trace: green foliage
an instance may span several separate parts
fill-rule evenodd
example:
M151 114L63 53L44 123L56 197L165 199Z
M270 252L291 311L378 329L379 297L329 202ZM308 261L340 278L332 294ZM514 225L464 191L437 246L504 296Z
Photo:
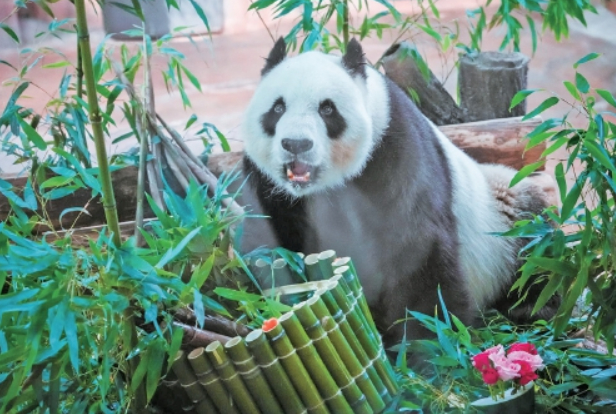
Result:
M487 0L484 6L468 11L467 15L471 20L469 34L472 39L467 51L480 51L484 31L503 26L505 30L505 35L500 45L500 50L504 50L509 46L515 51L520 51L520 38L521 32L524 28L524 24L519 17L523 17L531 34L532 48L533 53L536 52L538 32L533 19L542 19L542 31L550 30L557 40L568 37L569 31L568 17L574 18L586 26L586 21L583 13L587 11L597 13L591 1L529 0L524 1L514 0L500 0L498 10L488 19L487 17L488 7L492 4L492 0Z
M616 371L614 367L616 357L582 347L585 339L572 339L556 332L553 324L541 320L528 327L517 327L498 314L484 315L485 328L467 328L453 315L444 320L434 316L409 311L409 316L417 319L437 336L435 340L403 341L399 351L397 364L398 378L403 390L397 401L387 412L400 412L404 411L442 413L477 412L468 404L477 399L489 396L488 388L483 382L479 373L471 364L472 356L492 346L499 345L507 346L517 342L534 343L547 368L538 372L539 378L535 381L537 396L537 412L568 412L609 413L616 409ZM415 371L407 366L406 351L418 352L425 357L430 368L428 373ZM571 319L566 327L567 332L578 331L587 326L587 321L582 319Z
M5 184L0 189L9 198L13 212L8 221L0 224L0 387L0 412L45 412L119 412L130 404L131 393L143 382L146 386L147 398L151 398L167 366L165 362L176 354L183 331L173 329L172 321L175 310L187 306L194 310L200 324L205 313L239 317L234 309L228 310L214 293L211 285L245 289L241 281L247 281L241 261L229 252L229 227L239 218L231 218L222 207L222 196L208 197L206 189L191 183L184 199L170 192L164 193L170 210L164 213L151 204L158 217L144 233L146 247L135 247L133 237L116 249L105 231L100 234L96 242L90 240L87 251L72 247L70 235L54 241L32 241L31 233L38 218L31 210L38 208L36 194L29 183L21 197ZM127 334L136 320L140 339L137 347L132 350ZM128 361L139 356L139 364L128 384L125 377ZM219 195L229 181L224 181L219 190ZM132 320L126 320L127 310Z
M588 81L579 71L580 65L598 57L597 53L591 53L578 61L573 67L577 69L574 81L563 82L569 94L565 97L550 96L526 117L539 114L557 103L566 103L571 109L561 118L549 118L528 135L528 148L546 142L547 148L542 155L546 156L563 147L567 149L568 158L556 166L555 173L562 205L560 209L548 212L547 216L520 223L508 235L522 235L533 239L526 249L528 256L522 268L522 276L515 287L521 289L532 274L537 274L549 279L534 309L539 309L554 291L562 294L563 300L555 320L554 330L557 335L563 332L581 295L586 292L585 300L589 304L593 331L596 337L605 339L610 350L614 349L614 337L616 333L616 282L614 275L616 270L615 207L616 186L613 179L616 172L616 125L613 121L616 108L616 98L606 90L591 88ZM576 125L580 125L579 114L583 115L584 123L583 127L575 127L571 118L576 115ZM570 186L564 177L569 172L575 180ZM522 91L513 99L516 103L521 96L527 96L530 92ZM522 179L529 171L521 171L514 180ZM605 100L601 103L606 109L601 111L598 98ZM547 220L553 222L554 226L547 225Z

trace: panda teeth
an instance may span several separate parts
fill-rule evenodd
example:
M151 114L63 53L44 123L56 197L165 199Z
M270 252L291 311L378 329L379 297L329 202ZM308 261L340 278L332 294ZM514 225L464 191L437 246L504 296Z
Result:
M290 181L297 182L309 182L310 180L310 173L309 171L304 174L300 175L295 175L292 171L291 169L287 168L287 176Z

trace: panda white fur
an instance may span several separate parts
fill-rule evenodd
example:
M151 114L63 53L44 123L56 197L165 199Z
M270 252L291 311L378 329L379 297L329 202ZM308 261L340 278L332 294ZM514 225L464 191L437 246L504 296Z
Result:
M248 107L244 125L245 148L244 171L248 178L244 199L253 213L267 215L269 219L245 219L241 247L244 253L261 246L273 247L280 246L307 254L333 248L340 256L350 256L356 265L365 293L379 327L389 344L401 337L403 325L393 323L405 316L406 308L433 315L438 302L437 289L439 285L449 310L466 323L472 323L478 309L498 305L506 295L516 273L518 243L492 234L509 229L514 216L506 214L506 205L516 211L517 195L497 201L495 195L507 190L500 182L513 175L507 168L481 166L452 144L416 107L398 86L366 64L360 44L352 39L343 58L312 51L287 59L284 40L280 39L270 53L262 73L262 79ZM427 332L411 322L406 335L412 338L425 337ZM481 169L494 168L499 178L490 182ZM532 211L538 214L545 204Z

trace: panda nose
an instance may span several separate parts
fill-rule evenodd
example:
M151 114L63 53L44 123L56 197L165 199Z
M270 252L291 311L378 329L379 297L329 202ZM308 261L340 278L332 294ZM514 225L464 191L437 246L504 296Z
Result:
M299 154L305 152L309 150L313 147L313 141L309 139L292 139L284 138L281 143L282 147L287 151L293 154Z

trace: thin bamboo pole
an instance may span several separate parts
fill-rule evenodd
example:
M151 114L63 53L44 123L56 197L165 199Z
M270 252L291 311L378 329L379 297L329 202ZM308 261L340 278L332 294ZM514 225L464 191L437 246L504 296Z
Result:
M317 292L323 299L336 321L339 322L335 313L336 309L341 309L349 323L354 335L356 336L368 355L369 359L373 361L375 368L391 395L397 394L398 387L390 364L384 352L379 338L373 334L372 330L366 322L361 310L356 301L349 303L347 297L341 289L335 289L340 285L336 282L330 282L335 286L322 289Z
M112 234L112 241L118 249L121 245L121 236L118 215L109 167L107 154L102 126L102 118L98 102L90 45L90 39L84 0L74 0L76 14L77 32L81 66L83 71L87 96L90 121L95 144L99 173L99 181L101 185L103 206L107 225ZM124 313L128 331L127 335L128 339L127 348L133 350L137 347L138 338L133 316L130 306ZM134 409L137 413L146 409L147 397L144 382L137 387L134 393L135 402ZM136 355L128 361L127 370L127 377L131 378L139 363L139 359Z
M225 349L244 381L253 398L263 413L280 414L284 413L277 399L267 381L262 371L251 354L241 336L236 336L225 344Z
M306 414L307 411L284 368L266 339L265 334L259 329L252 332L246 336L245 340L255 359L264 373L286 414Z
M285 370L308 410L312 414L326 414L330 413L325 401L319 392L314 382L296 351L287 334L280 324L276 323L264 331L267 336L272 347L275 351Z
M238 410L234 404L232 399L217 373L209 360L204 353L204 347L193 349L188 356L188 361L192 367L197 377L198 381L203 387L221 413L226 414L239 414Z
M147 168L147 156L148 148L149 128L146 127L147 123L147 115L144 109L148 106L146 102L150 94L149 91L151 88L150 63L150 58L146 44L145 25L143 27L144 34L143 39L144 61L144 84L145 92L143 96L144 101L141 106L141 111L136 111L135 119L138 127L140 137L140 144L139 161L137 185L137 200L135 219L135 226L134 233L136 245L140 246L142 242L142 237L141 230L143 226L144 212L144 205L145 183Z
M324 279L319 263L318 254L313 253L305 257L304 260L306 276L308 281L316 281Z
M81 53L81 59L86 89L89 114L96 149L99 172L99 181L101 181L103 206L109 230L113 233L112 240L118 248L121 244L118 215L112 184L104 136L102 126L102 118L98 102L90 45L90 39L85 9L84 0L75 0L76 15L78 34L79 49Z
M342 391L351 408L354 413L360 413L371 414L373 411L364 394L357 384L355 376L351 375L342 357L333 342L332 337L328 336L321 323L309 306L308 303L318 297L314 296L307 301L294 306L293 310L312 342L322 360L338 386ZM376 390L374 390L374 395L378 396ZM362 367L361 373L365 373ZM365 376L366 381L369 378ZM349 348L347 351L351 352Z
M243 381L224 350L223 345L217 341L212 343L205 348L205 352L229 391L240 410L244 414L260 414L260 411Z
M218 411L199 382L195 374L187 360L186 355L183 351L178 351L172 365L172 369L178 378L182 387L190 399L195 405L194 409L199 414L211 414L218 413Z
M386 404L390 402L392 398L388 390L376 369L374 365L374 361L369 357L367 352L355 334L354 330L349 323L347 316L350 312L344 313L336 302L336 308L333 308L331 302L328 307L319 293L314 293L320 300L311 301L310 306L317 317L322 321L326 320L329 318L333 319L338 325L342 334L345 338L362 367L366 370L371 381L376 388L378 393Z
M322 396L332 411L337 414L353 413L352 408L333 378L331 373L327 368L324 362L321 358L315 347L297 318L294 312L287 312L281 316L278 320L282 325L290 340Z
M332 264L336 258L336 252L333 250L328 250L321 252L318 256L319 266L321 270L324 279L330 279L333 275L333 271Z

